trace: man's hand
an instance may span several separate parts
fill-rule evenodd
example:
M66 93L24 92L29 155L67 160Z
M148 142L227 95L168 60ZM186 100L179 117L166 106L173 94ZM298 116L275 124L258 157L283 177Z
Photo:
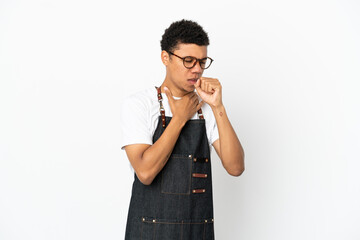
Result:
M213 109L222 105L222 87L218 79L201 77L202 78L199 78L194 86L195 86L197 92L202 99L204 101L209 104Z
M166 87L164 87L164 90L167 96L171 110L173 117L174 118L178 118L181 122L185 124L202 106L203 105L203 101L199 102L198 95L194 92L189 93L183 96L181 99L177 100L174 99L172 94L170 90Z

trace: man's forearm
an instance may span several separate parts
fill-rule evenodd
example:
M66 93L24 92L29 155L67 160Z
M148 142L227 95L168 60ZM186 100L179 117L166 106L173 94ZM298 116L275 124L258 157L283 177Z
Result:
M184 122L176 118L172 118L172 119L159 139L143 153L142 160L142 165L141 169L146 175L145 180L146 178L149 185L157 175L162 169L164 167L170 156L178 138L182 129L185 124Z
M229 174L236 176L239 176L244 170L244 152L240 142L230 122L226 113L224 105L221 105L217 107L212 107L213 112L216 119L217 124L219 133L220 153L220 157L223 165Z

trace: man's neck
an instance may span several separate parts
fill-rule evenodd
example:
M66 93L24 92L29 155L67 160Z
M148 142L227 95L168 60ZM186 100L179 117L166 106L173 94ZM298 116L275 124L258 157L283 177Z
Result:
M179 89L176 85L172 84L172 82L166 79L165 79L161 86L161 92L164 93L165 93L164 88L165 85L168 89L170 89L171 92L174 97L178 97L180 98L187 94L189 92L184 91L183 89Z

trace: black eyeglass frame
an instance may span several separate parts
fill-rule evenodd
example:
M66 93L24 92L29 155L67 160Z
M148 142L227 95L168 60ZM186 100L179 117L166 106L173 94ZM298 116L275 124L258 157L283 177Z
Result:
M169 51L168 52L168 53L177 57L183 60L183 64L185 68L190 69L192 69L197 63L198 62L199 62L200 68L204 69L208 69L211 65L214 60L212 58L208 57L206 57L201 59L195 58L197 57L189 56L181 57ZM193 65L194 66L188 67L186 67L185 64L185 58L188 58L195 59L195 61ZM200 61L202 60L206 60L204 59L209 59L210 61L209 66L205 68L202 67Z

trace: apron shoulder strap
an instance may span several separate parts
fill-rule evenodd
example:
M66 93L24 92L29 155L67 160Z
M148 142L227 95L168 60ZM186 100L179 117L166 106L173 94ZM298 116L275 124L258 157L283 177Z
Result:
M165 110L162 103L163 99L162 98L161 91L161 87L156 87L155 85L156 90L157 88L158 101L160 105L160 113L162 121L162 125L164 129L166 125L165 116Z

